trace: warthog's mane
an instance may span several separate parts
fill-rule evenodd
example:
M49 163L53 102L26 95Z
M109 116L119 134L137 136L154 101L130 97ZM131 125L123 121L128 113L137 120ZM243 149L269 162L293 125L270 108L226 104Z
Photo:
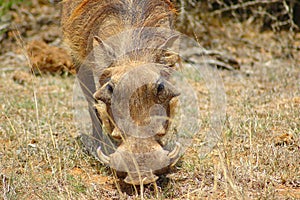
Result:
M67 44L70 48L73 55L80 61L84 60L93 48L92 41L95 35L104 41L112 36L117 35L127 30L148 27L154 27L171 28L173 25L173 19L176 11L169 0L154 0L150 1L130 0L83 0L65 0L63 3L62 24ZM134 38L138 41L136 33L132 32L132 35L127 35L127 40L115 42L119 49L113 49L116 51L124 51L124 47L128 47L128 44L135 45L139 45L132 42L129 38ZM150 34L141 39L145 42L154 36ZM152 54L148 51L143 53ZM139 55L139 58L147 56L144 56ZM162 38L163 41L166 38Z

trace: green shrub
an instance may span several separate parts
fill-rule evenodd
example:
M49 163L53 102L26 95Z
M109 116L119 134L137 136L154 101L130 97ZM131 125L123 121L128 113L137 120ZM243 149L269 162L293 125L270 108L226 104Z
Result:
M4 15L11 9L13 5L18 4L24 1L22 0L0 0L0 17Z

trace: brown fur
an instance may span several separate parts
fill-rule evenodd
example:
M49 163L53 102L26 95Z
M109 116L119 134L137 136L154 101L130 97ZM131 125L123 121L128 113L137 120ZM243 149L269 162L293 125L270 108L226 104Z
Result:
M169 0L158 0L152 1L148 0L144 1L136 0L64 0L62 3L63 7L61 20L65 41L69 46L74 57L79 61L83 61L92 49L92 44L94 36L99 36L102 40L106 40L110 36L115 35L129 28L152 27L158 27L171 28L173 24L173 20L175 13L175 9Z
M142 29L146 27L158 27L171 30L175 14L175 10L172 4L169 0L75 0L64 0L62 3L63 7L62 18L62 25L65 39L77 64L82 64L94 48L100 48L94 55L95 63L107 61L104 66L104 69L100 69L99 78L100 88L95 92L94 97L100 102L95 106L97 110L102 123L103 130L107 132L113 139L121 141L115 153L110 155L110 166L119 171L129 173L125 181L132 184L136 184L147 183L155 181L157 177L152 174L171 165L176 157L168 157L169 152L163 149L160 143L160 138L164 136L168 129L170 121L167 119L157 126L157 132L150 137L144 139L133 137L128 133L123 132L116 126L111 103L113 89L119 85L124 92L129 89L127 85L123 86L119 83L125 75L131 74L135 69L142 70L142 73L136 77L142 78L143 76L154 75L154 82L144 85L133 92L129 100L129 112L134 124L138 126L145 126L150 123L150 109L157 104L164 108L168 117L172 118L174 108L176 104L172 99L179 95L168 81L170 71L169 69L174 67L176 63L180 62L177 55L167 50L158 48L165 45L172 40L172 35L165 35L164 31L153 34L143 34L143 30L137 34L133 31L125 34L125 38L108 40L114 36L132 29ZM145 71L139 67L151 62L153 67ZM120 53L113 59L111 59L111 53ZM161 67L157 67L154 63L160 64ZM153 169L157 166L161 166L156 169ZM121 108L119 112L124 112ZM124 56L121 52L125 52ZM159 82L161 78L163 81Z

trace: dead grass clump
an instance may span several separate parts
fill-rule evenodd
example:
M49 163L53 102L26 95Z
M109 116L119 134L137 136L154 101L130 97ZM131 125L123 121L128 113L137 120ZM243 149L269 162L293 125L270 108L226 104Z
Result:
M58 74L63 75L61 74L68 73L75 74L75 69L71 58L64 48L56 47L47 45L45 42L39 41L33 41L27 45L27 51L31 64L33 73L36 74L48 73L53 74Z

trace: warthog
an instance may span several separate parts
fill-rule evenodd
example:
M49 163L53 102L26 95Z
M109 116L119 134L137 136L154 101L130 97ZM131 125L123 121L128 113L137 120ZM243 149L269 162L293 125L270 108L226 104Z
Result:
M173 4L168 0L63 0L62 5L62 25L65 43L69 46L71 53L77 66L78 75L82 89L90 105L89 109L93 124L93 137L98 141L96 151L100 160L114 169L118 172L126 173L125 182L136 185L150 183L155 181L159 178L155 175L163 172L179 160L181 144L177 143L171 151L164 149L165 143L164 137L171 132L170 127L176 104L176 99L179 93L169 79L172 73L180 64L179 56L169 49L178 41L178 36L171 31L176 13ZM93 72L100 83L97 90L95 86ZM104 140L111 140L110 144Z

